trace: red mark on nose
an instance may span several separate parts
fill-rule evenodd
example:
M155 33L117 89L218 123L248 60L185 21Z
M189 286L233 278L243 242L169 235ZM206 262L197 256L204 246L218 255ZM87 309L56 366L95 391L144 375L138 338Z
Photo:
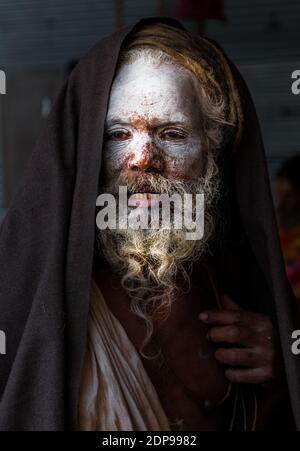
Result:
M162 171L163 165L163 161L158 148L152 143L147 142L143 145L142 149L130 152L128 159L128 166L130 170L135 171L137 170L145 172L153 172L158 173Z

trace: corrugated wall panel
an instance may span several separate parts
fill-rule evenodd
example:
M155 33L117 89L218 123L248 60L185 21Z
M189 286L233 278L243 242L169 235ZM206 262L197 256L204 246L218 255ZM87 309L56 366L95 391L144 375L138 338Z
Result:
M297 151L300 143L300 96L293 96L290 91L292 70L300 69L300 0L225 0L226 22L209 21L206 25L206 33L220 43L239 68L248 83L261 120L270 169L272 173L282 158ZM41 71L63 72L68 61L80 57L99 39L115 30L115 2L109 0L0 0L0 69L6 69L9 89L9 81L15 73L37 73ZM157 15L159 0L124 0L124 22L127 24L146 16ZM166 14L174 14L176 1L164 0ZM186 26L191 26L191 21L185 21Z
M28 0L24 1L16 0L12 2L0 0L0 28L1 32L0 51L0 60L5 69L12 71L20 70L45 68L56 69L63 66L68 60L79 57L101 37L110 33L114 30L114 17L113 2L108 0L97 1L93 0L81 1L83 0L41 0Z

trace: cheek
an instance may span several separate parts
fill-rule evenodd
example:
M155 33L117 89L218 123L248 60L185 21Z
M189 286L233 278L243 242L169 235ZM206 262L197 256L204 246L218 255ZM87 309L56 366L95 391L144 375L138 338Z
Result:
M106 179L107 178L117 177L121 170L124 165L128 151L127 147L116 142L112 142L108 144L105 144L103 148L102 159L102 163L103 173Z
M168 177L186 179L191 179L196 178L202 175L202 170L204 165L203 154L200 147L199 143L187 146L184 150L182 149L178 149L167 155L165 160L166 166L165 165L167 175Z

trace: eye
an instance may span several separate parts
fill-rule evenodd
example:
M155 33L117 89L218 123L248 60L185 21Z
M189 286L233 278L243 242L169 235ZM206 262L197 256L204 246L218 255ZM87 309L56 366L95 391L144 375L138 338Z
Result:
M113 130L115 131L107 132L106 135L106 139L109 139L117 141L123 141L131 138L131 132L127 130Z
M170 130L166 130L161 133L160 135L160 139L164 140L168 140L172 141L181 140L186 138L186 134L183 130L171 129Z

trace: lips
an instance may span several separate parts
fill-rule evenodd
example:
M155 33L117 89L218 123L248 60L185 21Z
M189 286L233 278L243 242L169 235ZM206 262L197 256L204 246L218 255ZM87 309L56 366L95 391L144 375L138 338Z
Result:
M142 208L146 208L153 207L157 205L158 205L158 200L159 194L146 192L146 193L140 192L142 193L136 193L131 195L128 200L128 205L131 207Z
M135 189L135 191L130 194L140 194L138 193L145 194L157 194L157 192L150 184L146 184L145 182L145 184L137 186ZM130 188L129 186L129 190L130 192Z

